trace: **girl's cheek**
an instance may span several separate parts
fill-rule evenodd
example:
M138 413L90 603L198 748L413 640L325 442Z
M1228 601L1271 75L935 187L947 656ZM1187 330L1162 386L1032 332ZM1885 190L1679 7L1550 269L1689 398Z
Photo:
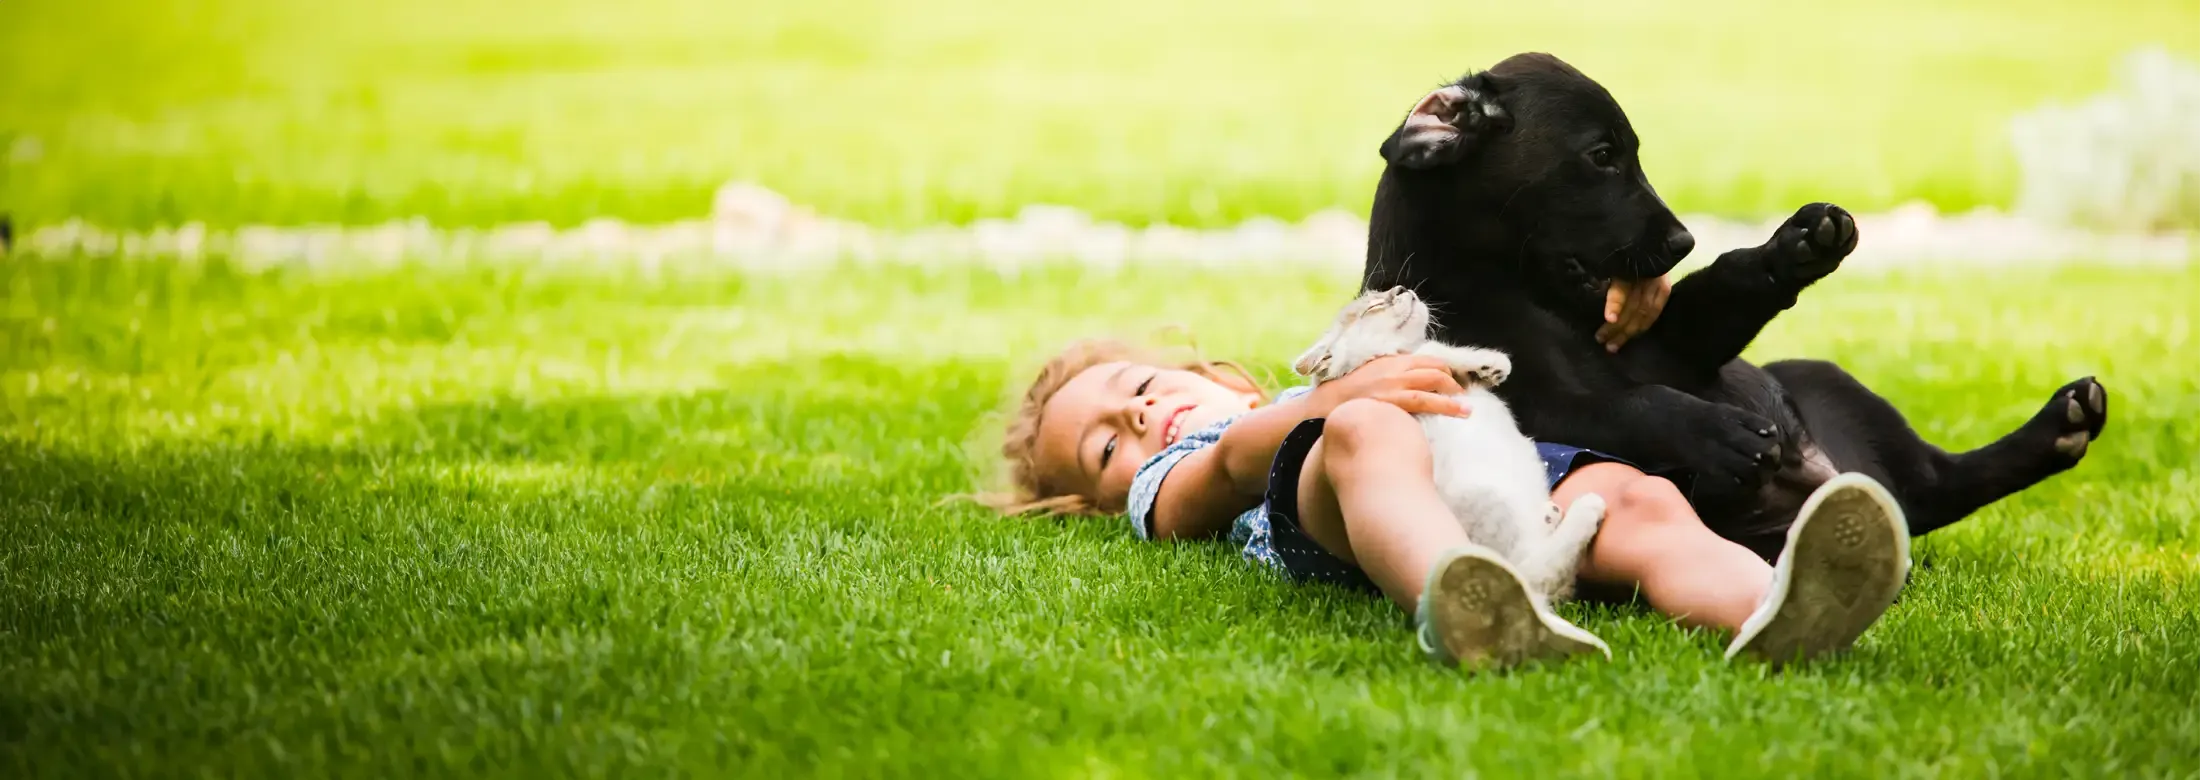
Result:
M1119 469L1111 478L1108 489L1111 494L1122 498L1127 498L1131 484L1134 480L1137 464L1129 464Z

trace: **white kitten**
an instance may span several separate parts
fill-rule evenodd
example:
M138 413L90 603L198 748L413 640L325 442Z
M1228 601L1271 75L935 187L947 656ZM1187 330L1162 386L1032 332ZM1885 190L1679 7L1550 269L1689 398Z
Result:
M1532 441L1520 432L1506 405L1490 390L1509 376L1510 360L1504 353L1489 349L1452 346L1428 341L1429 308L1411 291L1398 287L1362 296L1344 308L1331 328L1295 363L1295 370L1317 384L1339 378L1375 358L1408 353L1437 357L1447 364L1466 391L1460 398L1471 411L1467 418L1429 414L1418 415L1431 447L1437 490L1473 542L1493 549L1516 569L1531 591L1547 601L1569 598L1581 558L1601 525L1606 506L1594 493L1580 497L1561 518L1551 501L1544 467Z

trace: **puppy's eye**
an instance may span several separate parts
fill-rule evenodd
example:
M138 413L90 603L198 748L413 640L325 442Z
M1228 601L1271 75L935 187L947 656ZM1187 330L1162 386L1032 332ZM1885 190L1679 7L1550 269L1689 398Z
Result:
M1601 168L1613 168L1615 158L1611 146L1599 146L1589 152L1588 159L1594 165Z

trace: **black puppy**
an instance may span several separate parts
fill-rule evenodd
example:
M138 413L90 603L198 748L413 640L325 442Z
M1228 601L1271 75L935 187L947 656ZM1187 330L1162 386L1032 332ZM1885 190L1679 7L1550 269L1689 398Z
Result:
M1662 318L1615 356L1595 343L1605 288L1614 279L1645 279L1665 273L1693 249L1693 238L1655 192L1637 159L1639 141L1619 106L1601 85L1549 54L1520 54L1427 95L1380 149L1388 163L1373 203L1364 288L1411 287L1434 307L1441 341L1499 348L1513 357L1512 378L1498 389L1529 436L1604 451L1653 469L1684 469L1694 503L1714 530L1772 558L1807 494L1837 472L1860 471L1882 482L1901 501L1914 534L1930 532L2077 463L2106 422L2106 390L2089 376L2062 387L2032 420L1990 446L1950 454L1922 440L1892 406L1833 363L1795 360L1753 366L1737 357L1773 316L1795 304L1802 289L1835 270L1858 243L1856 224L1844 209L1820 202L1803 207L1762 246L1733 250L1675 284Z

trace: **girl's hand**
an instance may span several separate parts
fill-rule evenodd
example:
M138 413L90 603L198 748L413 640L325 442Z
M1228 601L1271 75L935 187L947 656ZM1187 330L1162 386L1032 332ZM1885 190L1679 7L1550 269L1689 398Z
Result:
M1627 342L1648 329L1660 315L1671 291L1671 283L1665 275L1650 279L1632 281L1615 279L1608 288L1605 312L1605 323L1596 334L1596 339L1614 354Z
M1319 416L1326 416L1329 411L1349 400L1366 399L1388 403L1410 413L1466 416L1470 413L1465 405L1451 396L1465 393L1446 364L1438 358L1418 355L1393 355L1372 360L1339 379L1321 384L1309 395Z

